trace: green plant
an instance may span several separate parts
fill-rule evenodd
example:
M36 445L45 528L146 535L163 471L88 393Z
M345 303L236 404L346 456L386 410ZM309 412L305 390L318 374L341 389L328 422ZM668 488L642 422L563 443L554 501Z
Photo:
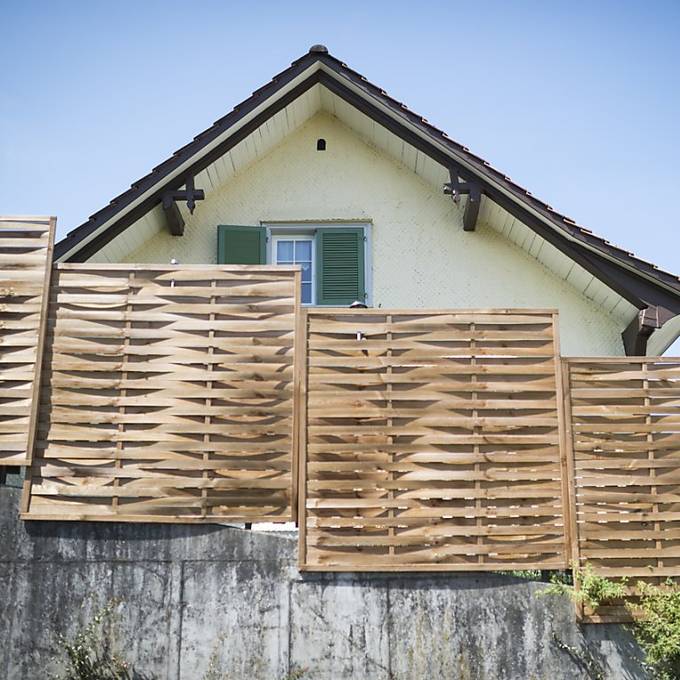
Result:
M680 586L669 579L662 587L643 582L636 583L640 601L627 603L627 607L635 616L632 631L638 643L645 653L645 666L656 680L680 680Z
M538 594L543 595L566 595L576 602L586 604L595 611L602 604L617 599L625 599L625 605L634 616L630 630L645 655L643 664L654 680L680 680L680 585L669 579L664 585L655 585L641 581L636 584L637 600L627 598L626 582L615 582L596 574L590 565L586 564L582 569L574 569L573 577L577 587L564 575L555 575L551 580L550 585Z
M541 579L542 575L540 570L513 570L506 572L497 572L502 574L526 580L533 580L537 581Z
M64 670L62 674L53 676L53 680L131 680L129 664L115 654L111 649L110 632L114 619L114 613L117 601L111 600L96 612L91 621L83 628L77 631L71 639L59 634L57 638L58 657L66 657L62 663Z
M612 581L595 573L591 565L587 564L582 568L574 568L573 573L573 584L568 578L560 574L553 575L549 585L538 594L542 595L557 596L563 595L567 596L577 603L587 605L594 611L602 604L626 597L627 590L625 579L620 582Z

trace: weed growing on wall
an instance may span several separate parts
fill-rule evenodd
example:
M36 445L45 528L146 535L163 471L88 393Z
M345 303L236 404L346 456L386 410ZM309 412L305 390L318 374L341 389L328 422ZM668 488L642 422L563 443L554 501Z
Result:
M116 600L111 600L105 606L98 610L87 625L76 632L72 638L59 634L56 642L57 652L55 660L64 668L63 673L53 676L53 680L132 680L129 664L111 650L110 632L115 624L114 615L117 604Z
M133 669L130 664L114 652L112 642L117 625L116 609L121 602L117 600L110 600L106 605L97 610L89 622L70 638L60 634L56 637L54 662L64 668L60 674L50 676L50 680L157 680L154 676L148 675L137 669ZM233 678L223 669L219 656L219 648L224 639L222 634L213 646L207 669L201 680L230 680ZM295 665L281 680L301 680L307 677L309 669Z
M586 564L582 569L574 569L573 583L561 574L554 574L551 578L550 585L538 594L543 595L568 595L575 603L587 605L595 611L600 605L625 597L627 591L625 579L621 582L615 582L596 574L590 565Z

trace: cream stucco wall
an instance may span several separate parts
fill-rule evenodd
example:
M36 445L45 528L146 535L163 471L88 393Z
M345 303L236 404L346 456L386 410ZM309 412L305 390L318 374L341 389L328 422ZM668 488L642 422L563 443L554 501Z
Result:
M173 257L184 263L211 263L216 261L216 224L257 225L267 221L364 220L371 223L372 302L374 306L443 308L527 307L558 308L561 320L561 344L564 355L615 355L624 353L620 336L624 321L605 312L522 250L491 229L482 226L475 232L463 232L460 208L412 172L363 141L333 117L321 112L269 153L199 203L181 238L161 231L123 259L129 262L169 262ZM316 141L320 136L327 140L327 151L316 152Z

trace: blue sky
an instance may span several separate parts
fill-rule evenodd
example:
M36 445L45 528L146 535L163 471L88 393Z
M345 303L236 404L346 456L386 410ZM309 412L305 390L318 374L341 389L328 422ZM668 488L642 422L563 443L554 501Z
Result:
M680 216L674 199L680 190L680 2L378 2L173 2L2 0L3 39L0 43L0 213L57 214L60 235L76 226L307 50L312 43L323 42L336 55L543 199L601 235L670 271L680 274Z

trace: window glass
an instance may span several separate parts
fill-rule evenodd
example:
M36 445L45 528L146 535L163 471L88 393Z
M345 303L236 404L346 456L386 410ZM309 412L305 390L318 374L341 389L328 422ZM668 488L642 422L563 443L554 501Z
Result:
M311 262L311 240L306 240L302 241L298 240L299 241L295 241L295 246L294 250L295 254L295 262L302 262L307 261Z
M297 264L301 266L301 278L302 282L301 289L301 300L303 304L311 304L313 301L313 258L312 237L307 238L281 238L276 240L275 258L276 264Z
M295 243L291 240L279 240L277 243L277 263L281 264L290 263L294 263L293 255L294 249L293 244Z

